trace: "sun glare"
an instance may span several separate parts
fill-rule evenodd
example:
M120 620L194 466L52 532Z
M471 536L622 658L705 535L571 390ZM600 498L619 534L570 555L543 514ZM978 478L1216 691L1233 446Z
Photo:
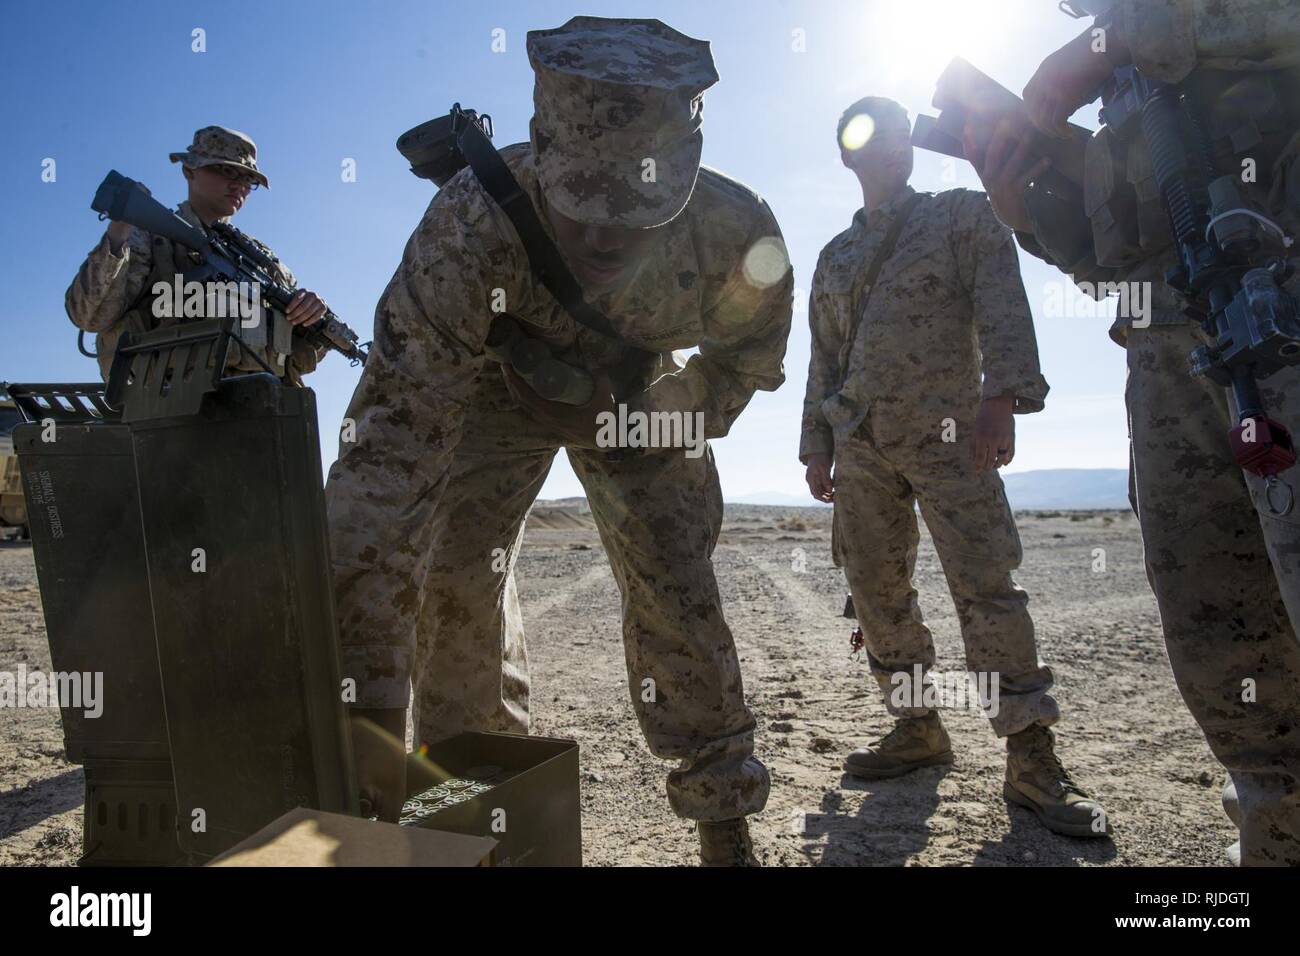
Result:
M874 132L874 121L868 114L857 114L851 118L845 127L841 136L841 144L847 151L854 151L865 145L870 139Z
M866 27L869 51L877 64L890 74L914 74L937 77L954 56L961 56L986 70L993 67L1006 42L1009 16L1014 16L1015 7L1001 0L994 2L971 0L875 0L867 4Z

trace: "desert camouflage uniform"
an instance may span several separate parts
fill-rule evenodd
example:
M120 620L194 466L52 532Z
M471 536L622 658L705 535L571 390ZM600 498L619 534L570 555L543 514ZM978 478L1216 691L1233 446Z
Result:
M973 444L975 419L982 397L1013 396L1017 413L1041 411L1048 387L1039 370L1034 333L1011 236L997 220L984 194L962 189L921 196L869 295L862 285L866 269L901 205L915 192L909 187L878 211L856 213L851 227L826 245L818 262L810 302L812 349L799 458L833 453L835 490L833 550L848 579L874 673L892 714L921 717L928 709L893 705L891 675L934 666L932 635L923 622L912 580L919 538L915 510L917 502L932 536L957 608L969 669L1000 674L1000 708L990 719L1000 737L1058 718L1050 669L1039 664L1026 595L1010 577L1022 558L1020 540L997 473L974 471Z
M1175 256L1167 252L1146 260L1119 278L1150 283L1152 306L1149 327L1132 327L1120 320L1111 335L1127 347L1128 375L1126 394L1131 442L1130 494L1141 525L1148 577L1159 604L1168 655L1180 692L1214 752L1235 780L1241 809L1242 864L1300 864L1300 652L1294 623L1300 620L1300 512L1282 518L1269 513L1261 481L1237 467L1226 438L1237 419L1225 389L1188 373L1188 353L1204 340L1199 326L1190 322L1163 277ZM1169 83L1206 81L1208 70L1235 72L1284 67L1292 103L1300 92L1300 6L1269 0L1197 0L1181 3L1120 0L1117 27L1130 48L1135 66L1149 76ZM1277 142L1253 144L1219 170L1240 171L1242 157L1256 156L1260 183L1242 186L1294 233L1300 221L1300 132L1292 129ZM1300 384L1293 368L1260 382L1268 413L1294 430L1300 429ZM1294 468L1281 476L1293 485L1300 484L1300 474ZM1042 255L1031 239L1021 237L1027 250ZM1300 291L1294 278L1287 288Z
M685 149L626 143L659 132L710 76L690 75L689 67L707 48L653 73L631 48L676 51L685 38L655 21L632 21L628 40L597 18L577 18L560 30L529 34L529 50L539 85L531 141L501 151L535 208L551 201L585 221L657 223L673 216L627 285L591 301L615 324L622 345L578 325L534 277L512 226L468 169L454 177L430 204L377 308L373 350L347 414L356 424L356 442L342 442L327 487L344 674L356 678L360 708L403 708L413 683L417 742L428 743L467 729L527 732L529 680L514 569L526 516L563 441L520 407L504 387L501 368L482 355L495 294L504 296L506 310L568 362L592 368L613 366L630 345L658 354L698 346L699 353L626 398L633 411L703 411L707 437L724 436L755 390L778 387L791 312L791 279L775 221L763 200L733 180L707 168L687 178L670 172L664 192L642 191L640 156L658 157L659 170L696 160L699 134L681 130ZM677 814L706 821L732 818L762 809L769 789L767 771L752 755L754 720L746 705L732 636L725 622L711 562L723 510L712 452L691 459L678 449L611 456L604 450L568 448L569 459L583 484L620 592L631 701L653 754L681 761L668 777L668 797ZM592 170L609 152L638 158L607 173L638 183L614 200ZM613 129L613 143L551 108L558 98ZM570 29L588 32L595 48L575 52L562 34L553 48L548 39ZM572 164L562 160L573 149L591 150Z
M97 359L104 381L108 379L117 345L124 333L149 331L177 324L181 319L153 315L151 291L159 281L172 287L176 276L196 268L187 250L168 239L134 228L119 255L113 255L107 233L91 251L65 294L65 307L70 320L82 330L98 333L96 344ZM198 130L188 151L170 154L172 161L195 167L220 164L238 166L256 174L264 186L268 182L255 163L256 146L245 134L219 127L206 127ZM292 354L285 361L282 376L292 384L301 384L302 376L312 371L325 352L295 336ZM232 348L227 363L230 370L254 372L264 369L240 348ZM207 231L186 200L177 207L177 213L189 224ZM293 289L297 283L291 271L280 263L277 268L279 281ZM258 355L274 370L280 359L270 348L262 348ZM253 239L264 253L273 255L268 247Z

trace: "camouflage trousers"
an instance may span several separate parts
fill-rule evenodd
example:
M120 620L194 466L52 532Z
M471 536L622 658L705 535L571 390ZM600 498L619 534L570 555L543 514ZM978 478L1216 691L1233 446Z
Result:
M690 819L720 820L758 812L765 805L770 781L765 767L753 757L754 718L744 703L742 680L732 634L725 622L711 559L722 521L721 490L711 451L691 459L678 449L609 461L602 450L568 449L569 459L585 490L622 599L622 627L631 701L652 754L681 762L667 777L667 795L676 814ZM417 743L430 743L465 730L527 733L529 728L529 678L522 617L514 575L526 516L544 481L561 442L518 407L505 389L498 367L489 363L478 380L444 492L432 516L430 557L418 627L412 677Z
M1128 340L1128 380L1126 394L1131 442L1130 492L1142 530L1147 575L1159 605L1168 656L1180 692L1216 756L1233 776L1240 801L1242 864L1300 864L1300 648L1292 622L1300 619L1300 515L1274 516L1265 503L1263 481L1242 472L1229 451L1227 432L1236 421L1225 389L1188 374L1187 355L1200 340L1194 327L1184 324L1131 329ZM1260 383L1269 413L1293 429L1300 429L1300 371L1288 369ZM1295 485L1300 479L1293 468L1282 476Z
M851 436L835 441L833 549L836 564L844 568L865 640L870 668L883 693L888 711L897 716L921 716L931 711L916 697L895 694L918 665L927 677L936 660L932 636L922 617L913 580L919 540L917 504L930 532L958 614L968 670L997 682L997 702L986 711L997 736L1013 734L1035 723L1050 725L1059 718L1059 708L1048 692L1054 682L1050 669L1039 662L1026 593L1015 585L1011 575L1023 556L1019 535L996 472L976 473L972 454L973 420L956 422L955 441L945 443L937 432L931 440L880 408L876 408Z

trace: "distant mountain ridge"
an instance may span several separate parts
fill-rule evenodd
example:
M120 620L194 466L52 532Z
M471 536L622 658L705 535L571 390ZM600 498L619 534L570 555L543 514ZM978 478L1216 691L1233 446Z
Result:
M1129 508L1127 471L1123 469L1046 469L1002 475L1011 508L1018 510L1088 510ZM795 507L820 506L809 497L772 491L725 498L728 503Z

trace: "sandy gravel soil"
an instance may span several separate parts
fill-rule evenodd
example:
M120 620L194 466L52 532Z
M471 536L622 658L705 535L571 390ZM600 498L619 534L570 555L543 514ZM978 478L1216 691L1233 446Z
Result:
M842 574L830 564L828 510L731 506L715 558L721 591L738 642L749 702L759 719L758 753L773 771L772 797L753 827L759 856L770 865L1223 865L1222 850L1236 836L1218 803L1225 776L1180 701L1162 647L1155 604L1144 578L1136 521L1127 513L1021 514L1026 559L1017 581L1029 591L1043 658L1055 671L1063 719L1057 727L1061 754L1078 779L1104 801L1116 831L1113 840L1082 841L1050 835L1028 811L1007 807L1001 795L1004 749L977 712L945 714L957 757L955 767L925 769L898 780L867 784L842 775L844 753L885 732L891 723L863 665L849 660ZM662 790L667 764L648 755L629 702L618 621L618 596L597 537L579 503L536 510L519 564L519 587L528 626L536 733L575 738L581 743L585 857L588 864L688 864L697 852L692 826L672 816ZM81 770L65 761L57 710L27 709L0 712L0 864L72 864L80 850ZM0 670L50 667L30 546L0 542ZM919 556L917 584L943 670L964 670L956 618L928 537ZM1105 549L1105 572L1094 571L1096 547Z

